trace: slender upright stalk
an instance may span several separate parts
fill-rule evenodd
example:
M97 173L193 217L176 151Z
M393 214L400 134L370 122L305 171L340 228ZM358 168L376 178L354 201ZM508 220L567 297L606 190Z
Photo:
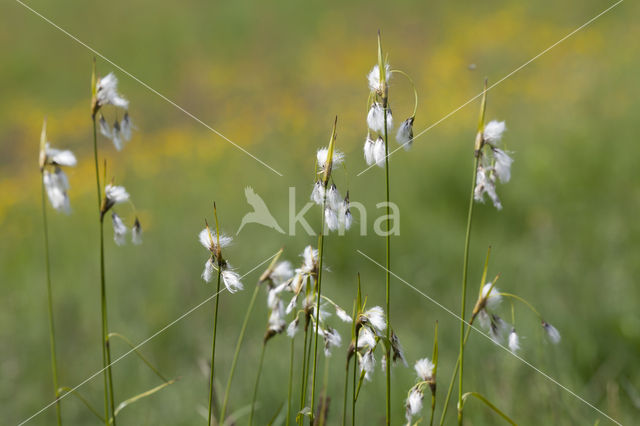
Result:
M386 294L386 321L386 337L389 342L391 338L391 328L390 293L391 257L390 234L390 183L388 135L387 116L388 118L388 92L386 82L385 68L383 63L380 32L378 34L378 64L380 72L380 80L383 86L382 95L382 103L384 114L384 133L385 155L385 172L386 194ZM390 426L391 412L391 376L390 353L390 347L386 346L385 360L386 364L386 424Z
M219 305L219 297L221 281L221 276L222 268L220 264L218 264L218 268L216 297L214 313L213 331L212 342L211 364L210 373L209 387L208 410L208 419L207 426L211 426L212 412L213 391L214 383L215 357L216 340L217 328L217 321ZM219 235L218 231L216 235Z
M346 364L345 379L344 385L343 406L343 411L342 426L346 426L347 406L348 386L349 378L350 364L348 360Z
M108 339L109 330L108 323L106 289L105 272L104 249L104 223L101 217L100 226L101 261L102 290L103 312L103 321L104 343L106 356L108 379L108 383L110 406L112 417L112 424L115 426L116 422L115 400L114 396L111 360L110 343Z
M44 179L41 179L42 191L42 204L43 226L45 253L46 281L47 287L48 309L49 329L50 351L52 375L54 390L54 394L56 398L56 416L58 426L62 425L61 414L61 407L58 398L58 373L57 368L56 345L53 310L52 291L51 280L49 247L48 226L46 207Z
M352 426L355 426L356 410L355 411L356 405L356 395L357 381L358 359L358 331L356 331L355 338L355 345L353 375L353 381L352 412Z
M109 407L111 407L111 413L115 413L113 400L109 403L113 393L110 380L110 351L107 343L108 327L106 293L105 271L104 256L104 240L103 215L101 210L102 200L101 188L99 172L96 119L95 114L92 115L93 129L94 155L96 182L96 187L99 217L100 249L99 255L100 259L101 293L101 331L102 337L101 344L103 363L104 401L105 414L104 418L106 426L109 426L110 422ZM115 426L115 415L113 415L113 422Z
M315 404L315 387L317 367L317 353L318 343L319 319L321 295L321 282L323 258L324 234L325 211L326 205L326 191L327 187L325 183L324 186L322 212L321 218L322 218L321 232L319 237L318 248L318 262L317 285L316 317L315 326L314 346L313 367L311 397L311 407L310 424L313 424L313 420Z
M224 398L219 420L219 424L224 424L224 421L232 382L237 362L247 326L259 291L260 286L256 285L249 304L237 342L229 376L228 379L225 391Z
M267 342L264 341L262 346L259 363L257 373L254 389L252 400L250 416L249 421L249 426L252 426L253 422L254 414L255 410L255 406L261 373L263 365L265 351Z
M355 411L357 395L356 392L357 381L358 359L358 344L359 328L358 323L360 312L362 307L360 273L357 273L357 290L356 305L355 314L353 319L355 339L354 348L354 358L352 400L352 426L355 426Z
M286 422L286 426L290 425L291 408L292 398L292 393L293 371L294 360L295 346L295 338L293 337L291 338L290 361L289 373L288 388L287 411Z
M432 396L431 401L431 408L429 424L431 426L433 426L434 416L435 415L436 397L437 386L436 385L437 371L439 359L438 346L438 321L435 322L434 341L432 360L434 364L433 377L433 383L430 383L430 387Z
M304 337L303 354L302 367L301 382L300 399L300 403L299 412L304 408L306 399L307 377L307 371L308 357L309 359L307 347L309 346L308 341L308 332L309 320L307 315L305 322L305 328ZM297 423L302 424L302 420Z
M484 123L484 115L486 104L486 90L487 84L485 80L485 89L483 95L479 122L474 149L474 166L472 176L472 182L470 194L465 240L463 266L460 323L460 336L459 363L460 367L458 395L458 424L462 426L463 414L462 406L464 362L465 327L466 307L466 297L468 269L471 229L473 216L474 204L474 194L476 183L476 179L480 156L480 150L482 146L482 134Z
M463 267L462 290L460 331L459 368L460 372L459 377L459 384L458 407L460 407L458 413L458 424L462 424L462 411L461 406L463 391L464 354L465 314L468 267L470 240L472 220L473 216L474 198L474 192L476 184L477 169L479 162L479 158L477 155L474 160L474 170L472 178L471 193L469 204L465 241Z
M316 314L314 344L313 373L312 377L311 400L311 405L310 424L313 424L314 420L315 396L315 390L317 367L317 360L318 336L320 317L321 287L322 281L324 240L325 224L326 194L332 169L333 155L336 137L337 117L336 115L329 144L327 158L324 172L322 180L323 192L322 190L323 198L321 220L321 230L318 243L318 258Z

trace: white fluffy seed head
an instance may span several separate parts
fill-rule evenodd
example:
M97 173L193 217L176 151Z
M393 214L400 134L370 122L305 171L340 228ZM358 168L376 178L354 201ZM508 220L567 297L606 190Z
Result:
M511 167L513 160L506 152L500 149L496 148L492 150L493 152L495 160L495 164L494 169L497 176L502 183L506 183L510 180L511 174Z
M230 265L229 264L223 269L221 274L223 282L225 286L230 293L234 293L239 290L243 290L243 284L241 283L239 274L232 270Z
M105 188L105 196L109 203L113 204L117 204L125 202L129 200L129 194L123 186L118 186L110 184L107 184Z
M100 133L105 137L109 139L113 138L112 137L112 131L111 127L107 122L102 114L101 113L99 121L99 125Z
M128 230L126 226L120 217L114 212L112 214L112 222L114 233L114 240L117 245L124 245L126 242L126 235Z
M484 202L484 194L487 193L491 199L494 205L498 210L502 210L502 205L496 191L495 184L495 175L492 168L488 168L479 166L477 171L476 180L476 186L474 189L474 200L480 202Z
M486 305L491 311L498 307L502 299L500 292L494 285L492 288L492 283L488 281L484 286L482 290L482 297L486 299Z
M113 73L109 73L108 75L100 79L96 84L96 96L99 106L110 104L123 109L128 109L129 102L118 93L117 90L118 81L116 77Z
M385 112L383 107L379 102L374 102L371 106L369 111L367 115L367 124L371 130L378 133L383 134L385 130ZM387 108L386 119L387 132L391 132L393 125L393 121L391 109Z
M325 223L327 227L330 231L334 231L338 229L339 225L338 216L335 210L331 209L330 207L326 207L325 210Z
M331 349L334 347L339 347L341 344L341 337L338 332L334 329L330 327L326 327L326 328L322 330L325 346L324 350L325 356L329 357L331 354Z
M542 324L545 331L548 337L552 343L557 344L561 341L561 336L559 332L555 327L550 324L546 322L543 322Z
M324 197L326 192L324 187L321 181L319 179L315 184L310 197L313 202L319 205L323 205Z
M217 251L218 243L218 238L216 233L211 231L208 227L201 230L198 236L199 241L203 247L214 253ZM229 246L232 242L234 238L221 234L219 238L219 248L221 249Z
M66 176L62 170L56 166L55 171L51 172L48 170L44 170L42 175L43 181L47 195L53 208L64 213L69 214L71 210L69 198L67 193L69 186Z
M302 255L303 259L303 265L302 269L303 273L308 273L312 272L317 264L318 260L318 250L313 248L311 245L305 247Z
M365 372L365 378L367 381L371 381L371 376L375 369L375 357L372 348L363 355L360 361L360 372Z
M433 372L435 367L432 361L427 358L423 358L415 362L414 368L419 379L423 381L429 381L433 376Z
M297 334L299 327L299 320L297 316L296 317L288 326L287 329L287 335L292 338Z
M336 310L336 315L344 322L349 323L353 322L352 321L351 315L350 317L347 312L338 306L336 304L335 308Z
M407 398L406 405L406 416L407 420L410 424L412 418L418 414L419 414L422 409L423 393L418 387L414 387L410 392Z
M520 349L519 338L518 334L516 333L515 328L512 328L508 338L508 345L511 351L515 353L516 352Z
M363 313L362 315L368 323L370 323L376 330L380 332L386 329L386 323L384 311L382 307L378 306L374 306Z
M396 139L399 144L407 151L410 149L413 142L413 129L414 117L410 117L403 122L399 128L396 135Z
M274 284L277 286L287 281L292 278L294 273L291 262L287 261L283 261L276 264L271 273L270 277Z
M328 152L328 148L322 148L317 151L317 165L321 172L324 172L327 162ZM338 150L334 149L332 157L332 168L343 163L344 159L344 153Z
M361 327L358 336L358 349L362 348L366 348L373 349L377 344L377 340L375 335L369 328L365 327Z
M123 141L126 142L130 141L130 140L132 136L133 125L129 116L128 112L125 112L124 116L121 122L120 123L120 128Z
M493 340L498 344L502 344L506 334L509 330L509 326L502 318L495 314L490 314L490 326L489 333Z
M376 165L380 167L385 167L385 163L386 159L387 161L385 144L383 139L379 137L375 142L373 148L373 157Z
M494 120L486 124L484 128L483 135L484 140L489 143L494 144L500 141L505 130L506 130L506 126L504 121L501 122Z
M343 199L334 183L329 188L327 192L327 203L328 207L335 211L337 211L340 209Z
M69 150L62 150L51 148L48 142L45 147L46 163L50 165L63 166L67 166L71 167L76 165L77 161L75 155Z
M132 242L134 245L138 245L142 244L142 228L139 219L136 217L133 228L132 229Z
M368 132L363 149L364 153L365 160L367 164L367 165L371 165L375 162L374 151L374 142L369 133Z
M205 282L211 282L215 269L212 258L210 258L206 261L204 269L201 276Z
M383 89L381 82L379 65L377 63L368 74L367 78L369 87L372 92L381 92ZM388 63L384 65L384 78L386 83L388 83L390 79L391 75L390 69L390 65Z

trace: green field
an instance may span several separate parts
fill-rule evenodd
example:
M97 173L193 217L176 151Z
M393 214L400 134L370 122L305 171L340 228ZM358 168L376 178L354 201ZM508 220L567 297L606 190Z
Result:
M206 219L212 222L215 200L223 230L234 235L249 208L243 191L251 185L286 231L289 218L289 188L295 188L297 209L306 204L314 182L315 151L328 143L334 118L338 115L338 148L346 154L345 168L334 171L337 186L367 208L366 236L360 236L361 216L345 236L330 234L325 240L323 292L351 312L359 271L369 306L385 304L385 272L356 250L384 264L386 242L372 231L385 195L384 169L367 167L361 152L367 129L367 73L376 62L376 32L380 28L389 63L413 76L420 99L415 125L416 133L438 123L415 141L411 150L391 156L391 198L400 208L400 235L392 238L392 283L391 319L411 367L393 367L393 425L404 424L405 393L416 382L411 364L432 353L434 321L439 321L438 415L458 353L459 321L443 308L459 313L464 240L479 98L439 121L481 92L484 79L494 84L614 3L609 1L367 2L203 2L83 2L30 0L32 8L282 174L275 173L100 57L96 61L99 74L115 71L137 130L122 153L100 136L100 155L108 160L109 173L130 192L145 230L143 246L115 246L110 224L106 228L106 269L110 327L137 344L216 292L199 277L207 254L196 239ZM615 424L597 410L626 425L640 417L640 298L639 145L638 140L640 6L626 0L500 83L488 92L487 118L507 121L504 141L514 157L511 182L497 187L505 209L498 211L489 203L476 205L471 242L468 310L474 305L487 247L492 246L489 276L500 274L499 289L525 297L563 334L559 346L548 343L536 317L521 304L514 307L524 363L474 332L465 351L465 391L479 391L521 425ZM68 170L72 215L48 212L60 384L75 387L100 369L100 282L91 118L90 114L92 52L17 2L0 5L0 287L0 418L2 424L18 424L52 402L38 154L40 129L46 115L51 144L75 152L79 166ZM123 425L205 425L213 304L211 300L145 344L140 350L166 375L179 381L123 410L117 421ZM303 247L318 242L298 225L295 235L284 235L254 223L245 226L225 254L242 275L285 246L284 257L298 265ZM248 329L230 399L230 411L242 415L237 424L246 424L267 316L266 293L261 292ZM269 341L254 424L266 425L286 401L290 339L283 334ZM220 295L216 386L224 387L240 327L260 269L244 277L245 292ZM319 373L332 398L327 424L341 424L345 358L351 327L331 318L344 341L328 360L320 356ZM118 402L162 383L132 354L112 367ZM358 402L358 425L384 424L385 380L378 366L372 381L364 384ZM412 112L413 94L405 79L394 76L389 91L397 125ZM64 425L101 424L78 400L70 396L62 401ZM474 399L465 408L465 425L494 425L502 421ZM98 375L77 390L102 412L102 376ZM27 424L55 425L55 410L52 406ZM317 231L320 227L320 209L314 206L305 216ZM114 359L129 349L120 342L113 342ZM511 322L511 306L504 302L499 314ZM446 424L455 424L455 393ZM409 287L402 279L438 302L439 306ZM429 398L425 398L424 424L428 424ZM121 207L124 218L133 221L127 206Z

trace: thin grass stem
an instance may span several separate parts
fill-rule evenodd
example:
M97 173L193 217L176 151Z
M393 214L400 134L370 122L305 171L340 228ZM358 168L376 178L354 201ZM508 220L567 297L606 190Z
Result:
M217 331L217 322L219 306L219 301L220 297L216 297L214 312L213 332L212 341L211 366L210 371L209 389L208 408L208 421L207 426L211 426L212 412L213 390L214 384L215 362L216 337ZM222 267L218 264L217 287L216 294L220 294L221 277Z
M460 360L459 356L458 356L450 382L444 403L443 410L440 421L439 425L442 426L444 423L444 419L446 415L451 395L452 395L453 388L460 364ZM464 337L464 344L466 344L470 333L471 327L475 318L476 317L472 317L470 321Z
M286 422L286 426L290 426L290 422L292 399L292 389L294 364L295 342L295 338L291 336L290 360L289 373L288 388L287 411Z
M249 320L253 310L260 286L256 285L249 304L241 329L236 346L234 355L226 387L221 411L219 421L220 424L224 424L224 421L227 407L230 393L231 385L235 371L240 351L246 330Z
M62 425L62 419L60 402L58 399L59 395L58 388L58 376L56 350L56 343L54 322L51 277L48 228L48 224L46 206L44 179L41 179L42 191L42 205L43 227L45 251L46 285L47 283L47 301L49 325L50 354L51 360L52 377L54 389L54 393L56 398L56 417L58 426Z
M109 402L112 393L110 383L109 375L110 368L107 353L107 336L108 332L106 294L104 255L104 238L103 215L101 210L102 199L99 168L97 140L96 117L92 114L93 129L94 157L96 180L96 189L100 222L99 224L100 244L99 252L100 262L100 273L101 285L100 289L101 301L101 345L103 364L104 400L105 417L104 415L105 424L109 426L109 406L113 414L114 409L114 404Z
M304 342L303 349L302 372L301 379L300 400L300 404L299 411L303 410L306 399L306 380L307 376L308 346L308 326L309 324L307 316L305 320ZM297 421L298 425L302 423L302 421ZM296 420L300 417L296 416Z
M474 146L474 166L472 176L472 182L470 194L465 239L463 267L462 285L460 323L460 333L459 368L460 372L459 376L458 401L458 425L462 425L463 413L463 406L462 402L463 390L464 364L465 327L466 307L466 301L470 240L474 208L475 201L474 196L478 168L483 140L484 117L486 108L486 97L487 83L485 80L485 86L481 103L481 107L477 133Z
M327 181L322 183L324 184L322 211L321 218L321 232L319 236L318 249L318 261L317 284L316 316L315 325L314 347L313 366L311 396L311 407L310 424L313 424L313 420L315 404L315 391L317 367L317 353L318 343L319 319L321 296L322 273L324 241L324 231L326 200Z
M346 426L347 408L348 385L349 379L350 364L348 361L346 364L345 381L344 386L343 405L343 409L342 426Z

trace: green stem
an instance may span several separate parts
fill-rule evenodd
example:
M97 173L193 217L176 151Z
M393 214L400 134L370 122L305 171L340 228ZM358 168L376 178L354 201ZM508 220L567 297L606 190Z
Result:
M108 327L107 323L106 300L105 270L104 263L104 241L103 218L101 207L102 200L99 170L96 123L95 114L92 116L93 126L94 158L95 168L98 209L100 220L100 253L99 251L100 261L101 291L101 336L102 334L101 344L103 367L104 396L105 424L109 426L109 397L110 393L109 372L110 370L107 358L107 334ZM110 408L113 414L113 403Z
M242 344L247 326L259 291L259 285L256 285L249 304L237 342L233 359L225 391L224 398L219 421L219 424L223 425L224 421L229 397L231 385L235 371L236 366Z
M115 407L115 400L114 395L111 362L111 357L110 344L108 338L109 331L108 322L107 309L106 288L104 258L104 224L101 219L100 235L101 247L101 264L102 284L103 306L103 331L105 338L104 344L105 348L107 366L108 382L110 405L113 420L112 421L113 426L116 424Z
M303 410L306 399L306 390L307 368L308 354L307 350L308 344L308 318L305 313L305 327L304 338L303 355L302 370L301 381L300 400L300 404L299 411ZM303 423L300 420L299 424ZM295 417L298 419L298 416Z
M459 385L458 392L458 424L462 425L462 406L463 384L464 362L464 344L465 324L464 320L465 316L468 269L471 231L474 206L474 194L476 183L477 171L479 163L479 155L475 155L470 198L469 205L465 241L463 266L462 293L460 331L460 350L459 354L460 366Z
M535 307L530 303L523 298L517 295L509 293L501 292L500 291L500 296L511 298L516 300L519 301L527 306L538 318L542 320L542 317ZM512 306L512 310L513 312L513 304ZM513 317L513 313L512 312L512 317Z
M71 388L67 387L62 387L57 390L58 395L63 395L63 391L65 394L70 393L81 401L102 423L104 420L97 410L78 392Z
M347 404L348 387L349 375L350 364L348 361L346 364L345 380L344 387L343 407L343 411L342 426L346 426Z
M357 379L358 361L358 349L357 351L358 343L358 332L356 332L355 341L354 364L353 374L352 397L352 426L355 426L356 412L355 407L356 409L356 399L357 401L356 394Z
M457 374L459 369L460 363L460 357L457 357L456 363L450 382L446 396L440 421L439 425L443 426L445 417L447 412L450 399ZM475 316L472 316L466 331L464 338L464 344L466 344L470 333L471 327L475 319Z
M432 360L434 364L433 377L433 383L429 385L431 390L432 395L431 402L431 409L429 425L433 426L434 417L435 413L436 401L436 393L437 389L436 382L438 365L439 361L438 340L438 321L435 322L434 337L434 342Z
M250 417L249 420L249 426L252 426L253 422L254 414L255 410L255 406L261 373L263 365L264 357L266 346L266 340L262 346L260 357L257 374L254 389L252 400Z
M469 396L473 396L484 403L486 405L510 424L516 426L516 423L503 412L481 394L477 392L468 392L463 395L463 405Z
M56 414L58 426L62 425L61 414L61 408L59 399L57 362L56 351L56 345L53 310L52 291L50 265L49 240L48 233L48 225L46 209L46 204L44 179L41 179L42 191L42 205L43 227L45 250L45 257L46 279L47 288L48 308L49 329L50 351L52 375L54 390L54 394L56 398Z
M384 131L385 153L385 169L386 191L386 257L386 311L387 315L386 334L387 340L390 341L391 337L390 312L390 271L391 265L390 260L391 256L390 237L390 180L389 163L388 158L389 154L387 120L388 108L388 100L385 96L383 99L384 115ZM390 353L390 346L386 346L386 424L390 426L391 412L391 376Z
M293 371L294 360L295 344L295 338L291 337L290 361L288 388L287 412L286 421L286 426L290 425L291 408L292 398L292 393Z
M310 424L313 424L315 401L315 390L317 367L318 332L320 319L319 319L321 295L321 288L323 257L325 212L326 204L327 179L323 183L324 188L323 195L323 199L321 219L321 231L318 244L318 262L317 285L316 315L315 326L314 346L313 367L311 397L311 407Z
M211 426L212 412L213 390L214 386L215 354L216 341L217 327L217 321L219 305L219 299L221 280L221 273L222 269L221 265L218 265L217 287L216 294L216 299L214 313L213 333L212 340L211 366L210 371L209 389L208 410L208 419L207 426Z

